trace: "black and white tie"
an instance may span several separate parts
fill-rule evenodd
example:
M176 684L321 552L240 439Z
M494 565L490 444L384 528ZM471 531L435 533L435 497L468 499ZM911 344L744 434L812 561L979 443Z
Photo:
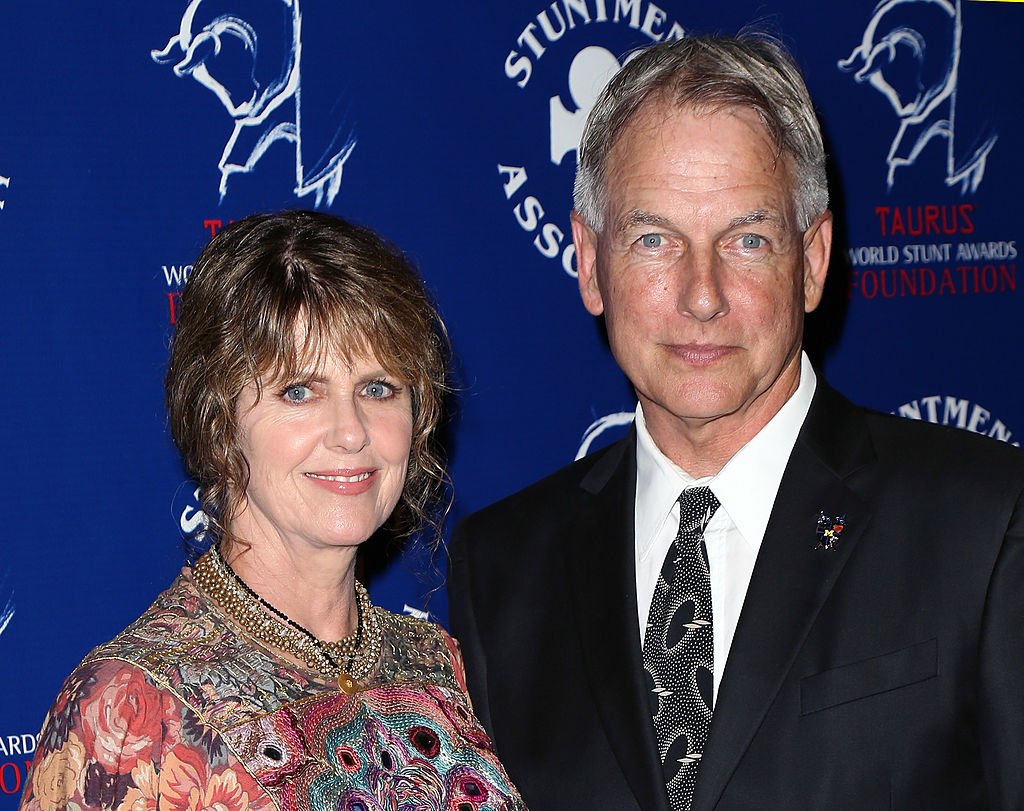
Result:
M651 710L671 808L675 811L687 811L691 806L697 773L711 722L713 698L713 641L711 584L703 533L720 503L708 487L695 487L683 491L679 498L680 522L678 534L667 554L657 581L648 619L643 648L643 659L650 689Z

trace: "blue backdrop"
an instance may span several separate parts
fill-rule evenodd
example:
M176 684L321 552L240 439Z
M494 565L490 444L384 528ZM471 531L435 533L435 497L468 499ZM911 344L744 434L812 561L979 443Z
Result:
M65 675L91 647L115 634L169 583L182 561L182 533L198 525L196 498L169 440L162 400L162 379L178 293L200 248L222 225L255 211L315 206L372 226L409 252L435 294L454 338L460 401L449 430L456 520L620 434L635 401L577 297L568 216L580 127L598 89L631 48L689 32L734 31L752 23L779 33L805 68L826 132L839 234L825 306L810 322L810 348L832 384L866 405L1018 442L1024 430L1019 359L1024 334L1017 252L1022 234L1016 191L1023 175L1024 4L973 0L890 0L882 2L632 0L328 2L324 0L220 0L60 3L7 3L0 32L0 254L7 286L2 296L4 485L10 531L0 565L0 811L15 807L41 719ZM373 570L374 600L394 610L427 611L444 622L447 601L428 560L400 558Z

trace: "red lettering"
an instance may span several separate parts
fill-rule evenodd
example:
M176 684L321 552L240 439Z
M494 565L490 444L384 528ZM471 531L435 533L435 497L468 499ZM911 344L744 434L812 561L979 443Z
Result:
M878 282L877 273L873 270L867 270L862 273L861 292L865 299L872 299L877 296L878 288ZM868 282L869 278L871 282L871 290L869 294L868 290Z
M998 275L995 266L991 265L984 265L981 270L981 281L983 289L987 293L992 293L996 291L998 284ZM977 269L975 268L976 274Z
M974 271L974 292L978 293L978 287L977 266L957 266L956 269L961 275L961 290L964 294L968 292L968 272L972 270Z
M893 210L893 213L891 225L891 234L895 235L898 234L905 234L906 232L903 222L903 219L898 208Z
M883 298L892 298L896 296L897 291L895 274L884 270L880 271L881 281L881 290ZM893 289L889 290L886 281L887 277L891 279Z
M887 206L876 206L875 211L876 215L879 217L881 234L883 236L887 236L887 222L886 218L891 209Z
M923 219L921 207L916 207L916 209L908 207L907 210L907 224L910 235L915 236L920 236L923 232ZM914 226L914 215L915 209L917 214L917 227Z
M171 325L175 325L177 320L177 303L181 296L181 292L168 292L167 294L169 310L169 322Z
M1013 264L1008 266L1004 265L999 266L1001 289L1006 290L1016 291L1017 287L1016 274L1016 266Z
M933 269L929 267L920 268L921 288L920 296L930 296L935 292L937 285L935 274ZM931 285L926 288L926 281Z
M7 795L13 795L18 793L21 787L22 781L22 774L18 764L11 762L6 762L0 765L0 792ZM13 772L13 779L8 775ZM26 762L26 773L29 765Z
M904 268L900 268L900 279L901 295L907 295L907 290L912 297L917 295L917 276L910 270Z
M948 267L943 269L942 278L939 288L939 295L941 295L948 289L949 293L955 295L956 291L953 281L952 275Z
M969 234L974 232L975 227L971 217L975 208L974 203L963 203L958 205L942 206L933 204L901 207L875 206L874 212L879 222L881 236L902 235L920 236L927 234Z
M959 204L959 211L963 221L963 225L960 229L960 233L968 234L973 233L975 229L970 216L975 207L972 203Z
M205 219L202 226L210 231L211 239L216 236L217 232L223 228L223 221L220 219Z

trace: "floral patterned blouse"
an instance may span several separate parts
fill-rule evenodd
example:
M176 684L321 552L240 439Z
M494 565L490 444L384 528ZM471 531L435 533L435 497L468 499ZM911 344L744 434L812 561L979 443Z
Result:
M314 672L286 662L248 637L194 586L187 568L140 618L110 642L93 650L68 678L44 722L21 811L108 809L115 811L306 811L517 811L526 808L494 754L491 743L471 711L460 656L453 640L437 625L377 609L385 634L377 670L363 689L350 696Z

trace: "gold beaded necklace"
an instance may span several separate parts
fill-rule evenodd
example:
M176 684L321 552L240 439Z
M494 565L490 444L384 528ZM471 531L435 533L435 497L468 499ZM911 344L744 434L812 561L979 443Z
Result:
M378 660L383 634L381 622L365 588L359 581L354 581L357 612L357 627L354 633L335 642L323 641L254 592L234 571L214 546L195 563L192 569L193 581L200 590L215 601L248 633L258 640L290 654L324 675L334 679L345 693L351 694L359 690L359 683L370 675Z

